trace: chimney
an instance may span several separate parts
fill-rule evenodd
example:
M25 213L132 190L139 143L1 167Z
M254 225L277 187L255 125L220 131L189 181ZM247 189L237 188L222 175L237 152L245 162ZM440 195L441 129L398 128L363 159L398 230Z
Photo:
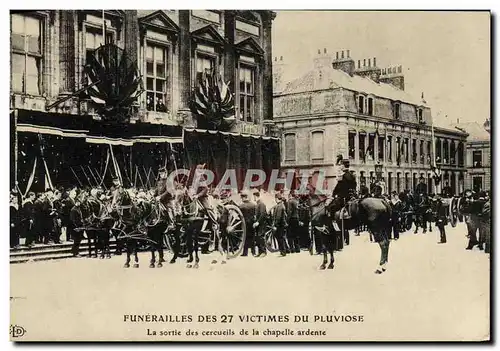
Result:
M380 82L390 84L400 90L404 90L405 85L404 82L404 77L401 64L400 66L394 67L389 67L387 70L387 75L384 70L384 74L380 77Z
M279 59L278 61L276 56L275 62L272 66L273 76L273 94L277 94L282 93L285 87L284 77L284 72L286 68L286 64L283 60L283 56L280 56L280 61Z
M331 61L332 67L333 69L337 70L341 70L346 73L352 76L355 69L355 62L350 56L350 50L345 50L347 51L341 51L340 54L341 54L339 59L339 52L337 52L336 58L337 59L332 62ZM359 65L359 61L358 59L358 63Z
M373 59L369 58L367 59L363 59L363 65L361 68L361 62L362 61L358 60L358 69L353 73L355 74L362 77L368 78L378 83L379 82L379 78L381 74L381 70L380 69L376 67L376 61L374 57L373 62L373 66L372 64L372 60Z

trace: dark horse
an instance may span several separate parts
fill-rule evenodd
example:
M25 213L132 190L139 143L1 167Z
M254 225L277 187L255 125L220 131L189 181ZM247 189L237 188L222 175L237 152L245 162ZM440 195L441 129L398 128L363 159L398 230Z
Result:
M175 229L173 214L159 201L151 202L142 202L145 211L143 215L148 237L151 241L149 246L151 254L150 268L155 268L156 261L156 257L155 253L158 252L158 262L157 267L160 268L164 265L161 264L165 261L164 257L163 242L164 235L167 231L171 231Z
M107 207L100 200L93 198L88 198L85 205L89 215L89 219L88 219L90 226L86 230L89 243L89 256L92 256L92 240L94 244L95 253L93 257L97 257L98 250L101 250L100 259L111 258L110 251L110 231L114 222L113 218L109 215Z
M319 269L325 269L327 261L327 251L332 255L328 269L333 269L334 261L333 253L334 247L334 237L332 233L340 230L342 233L347 230L354 229L361 225L366 225L368 229L373 235L376 242L378 242L381 250L381 256L379 268L374 272L378 274L385 272L388 260L389 242L389 235L391 228L390 222L392 215L392 210L390 204L383 199L370 197L359 200L355 198L347 203L349 217L345 215L344 209L335 212L332 217L326 204L326 199L316 195L311 195L309 198L311 209L311 222L313 230L318 230L321 235L323 255L323 262Z
M150 241L147 236L147 231L145 223L145 218L147 214L143 206L139 206L137 202L132 200L128 192L124 191L122 194L120 201L116 208L110 213L116 221L112 229L116 234L117 241L119 240L125 244L126 248L126 263L124 264L124 268L129 268L130 266L131 257L133 254L135 261L133 267L138 269L139 263L137 252L139 241Z

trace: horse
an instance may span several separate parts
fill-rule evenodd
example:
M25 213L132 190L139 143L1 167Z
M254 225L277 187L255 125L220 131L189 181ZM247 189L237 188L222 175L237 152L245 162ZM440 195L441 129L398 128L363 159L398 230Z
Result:
M311 194L303 201L307 201L310 209L311 237L312 241L317 241L313 239L320 238L320 243L316 247L323 256L323 261L319 268L321 270L334 268L334 245L335 247L334 238L334 230L332 224L332 220L326 204L327 200L328 199L315 194ZM327 268L326 266L328 259L328 252L330 255L330 262ZM312 244L310 249L312 251Z
M91 255L92 247L91 241L94 241L95 247L95 256L96 258L99 250L101 251L100 259L111 258L109 241L110 235L110 231L114 223L113 218L109 215L108 208L103 202L95 198L87 198L87 210L89 211L91 227L86 229L87 236L89 241L89 256Z
M127 191L123 191L121 198L116 207L112 210L111 214L115 221L111 231L115 233L116 239L124 244L126 248L126 261L123 268L129 268L132 254L134 257L134 268L139 268L139 261L137 253L138 245L138 241L152 241L147 238L147 231L144 222L146 214L143 208L139 207L137 201L133 200Z
M340 210L335 211L332 216L326 203L327 199L321 199L318 195L314 194L309 197L312 211L311 219L312 223L312 227L321 232L323 255L323 262L319 269L325 269L327 261L327 251L332 255L328 269L333 269L334 265L333 248L333 236L328 228L337 227L333 230L343 232L346 230L354 229L360 225L366 225L368 229L373 235L375 241L380 245L381 255L379 266L375 272L376 274L380 274L386 271L386 265L388 261L390 223L392 215L392 208L388 202L381 198L369 197L361 199L353 199L347 202L347 206L350 217L346 218L344 207Z

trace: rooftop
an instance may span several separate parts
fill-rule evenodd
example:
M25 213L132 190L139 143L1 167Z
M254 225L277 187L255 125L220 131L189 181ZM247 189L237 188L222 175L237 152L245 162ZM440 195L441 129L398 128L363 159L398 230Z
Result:
M287 83L283 91L275 96L293 94L306 93L311 91L326 90L339 88L343 88L364 93L371 94L388 99L401 101L416 105L425 105L420 97L416 97L387 83L378 83L369 78L367 78L356 75L351 76L343 71L335 69L329 65L321 69L321 79L314 79L319 73L316 69L312 69L300 77L292 80Z
M463 129L469 134L468 141L490 141L491 137L490 133L487 132L485 128L483 123L473 122L467 122L463 123L459 123L456 127L458 129Z

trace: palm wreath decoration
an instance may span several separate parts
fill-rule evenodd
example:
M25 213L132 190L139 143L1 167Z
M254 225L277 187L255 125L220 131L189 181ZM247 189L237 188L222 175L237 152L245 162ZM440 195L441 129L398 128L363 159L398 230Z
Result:
M142 80L135 62L130 59L125 51L113 44L107 44L101 46L87 55L84 73L88 80L86 92L88 96L97 106L97 112L106 120L112 122L129 122L132 112L132 106L136 101L137 97L144 91Z
M235 116L234 99L227 84L223 81L221 76L216 74L215 71L205 71L199 76L197 85L194 89L190 105L190 109L196 119L198 128L214 130L227 131L231 129L235 122Z

